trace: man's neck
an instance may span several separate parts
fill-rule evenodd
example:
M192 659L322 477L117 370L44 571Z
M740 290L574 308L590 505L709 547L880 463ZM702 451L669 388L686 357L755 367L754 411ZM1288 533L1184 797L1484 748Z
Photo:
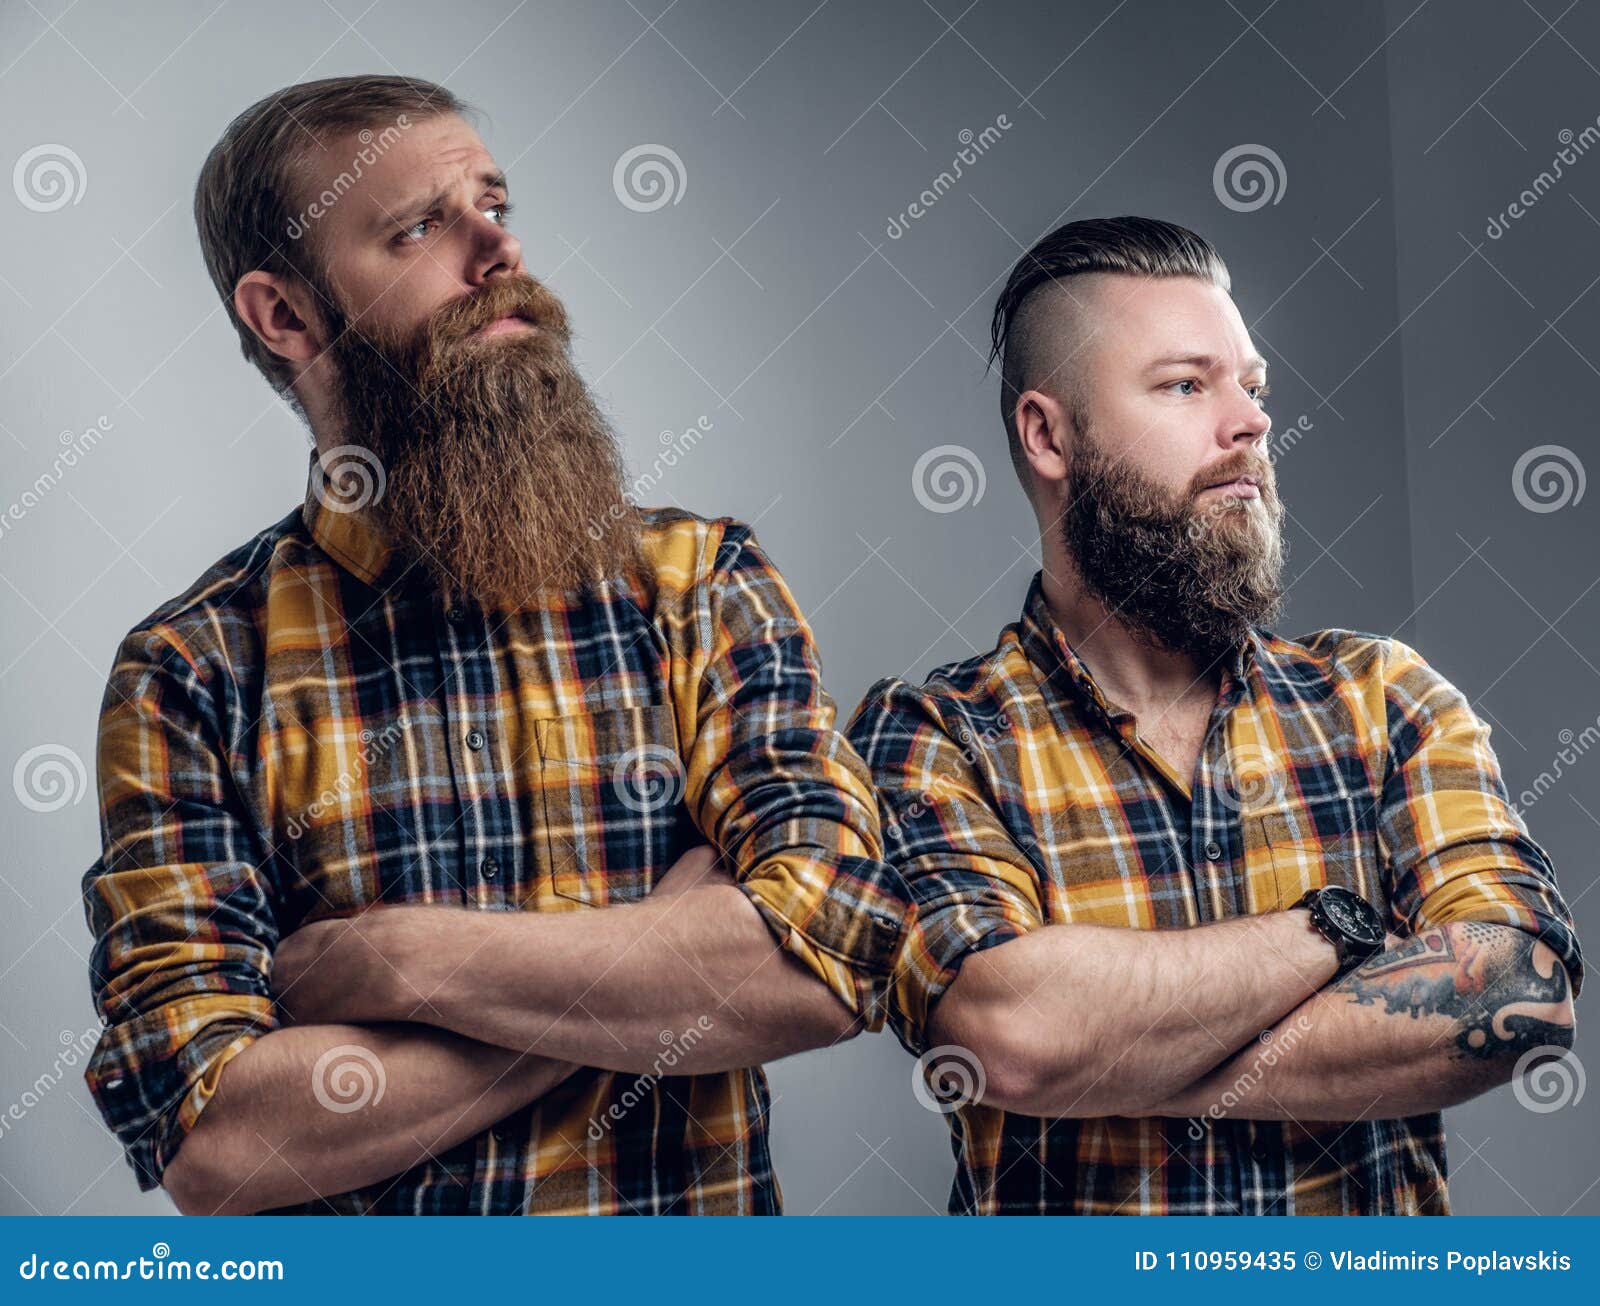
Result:
M1064 555L1050 556L1056 551L1046 548L1042 580L1043 593L1051 615L1074 652L1090 670L1097 685L1111 702L1134 713L1142 721L1156 719L1187 706L1208 706L1215 702L1221 683L1221 666L1205 664L1195 655L1160 648L1135 638L1127 626L1100 601L1085 590L1073 565Z

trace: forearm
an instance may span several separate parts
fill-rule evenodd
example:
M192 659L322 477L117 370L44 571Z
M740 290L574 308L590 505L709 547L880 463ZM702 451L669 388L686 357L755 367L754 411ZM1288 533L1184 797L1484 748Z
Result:
M1519 1057L1534 1047L1568 1048L1575 1032L1568 974L1548 947L1520 931L1498 925L1464 922L1434 928L1396 943L1293 1012L1261 1046L1249 1048L1147 1114L1171 1116L1233 1115L1240 1118L1346 1120L1402 1117L1452 1106L1509 1080Z
M1297 909L1180 930L1148 931L1081 925L1048 926L967 958L958 977L934 1009L929 1042L957 1044L973 1050L986 1067L986 1102L1012 1111L1044 1117L1094 1117L1156 1104L1228 1057L1327 983L1337 969L1334 949L1311 927L1307 913Z
M851 1032L856 1022L843 1003L795 958L784 952L747 896L731 884L716 884L595 911L571 913L488 913L449 908L383 908L350 921L318 965L332 975L358 975L334 999L340 1019L404 1018L434 1025L489 1043L620 1072L657 1070L664 1046L674 1046L678 1073L705 1073L757 1064L836 1041Z
M185 1214L244 1214L340 1193L397 1175L431 1155L475 1135L562 1081L575 1067L547 1059L521 1056L444 1032L412 1025L310 1025L281 1028L255 1041L222 1069L216 1093L166 1169L164 1184Z

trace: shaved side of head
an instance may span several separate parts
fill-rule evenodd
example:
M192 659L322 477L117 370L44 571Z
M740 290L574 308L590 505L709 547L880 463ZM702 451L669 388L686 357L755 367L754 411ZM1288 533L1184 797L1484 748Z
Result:
M1001 405L1013 467L1031 498L1031 472L1015 422L1015 410L1021 395L1035 389L1061 402L1078 430L1088 402L1084 363L1097 328L1097 307L1113 274L1089 273L1039 283L1019 306L1012 319L1001 369Z
M1077 430L1082 430L1090 396L1086 394L1084 361L1091 349L1108 291L1119 277L1195 277L1229 290L1228 269L1210 242L1186 228L1158 219L1129 216L1073 221L1043 236L1014 266L992 313L990 362L1002 360L1002 407L1012 463L1031 500L1034 490L1032 474L1015 425L1016 402L1029 388L1038 390L1062 404Z

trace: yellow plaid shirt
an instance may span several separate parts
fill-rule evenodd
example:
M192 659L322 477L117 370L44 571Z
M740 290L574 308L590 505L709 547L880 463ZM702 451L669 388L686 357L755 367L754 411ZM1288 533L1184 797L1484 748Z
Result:
M482 911L575 912L640 899L685 849L705 840L724 850L774 935L874 1029L883 1025L887 977L902 940L909 901L904 883L882 860L876 802L865 767L839 733L808 624L747 525L662 508L647 511L641 574L515 613L445 606L360 514L325 507L315 458L305 504L215 564L187 591L138 624L118 649L102 707L98 754L103 851L84 878L95 1002L107 1025L85 1077L144 1189L154 1188L234 1055L278 1025L270 988L275 943L304 923L382 902L451 904ZM769 1160L767 1081L757 1069L638 1083L638 1076L585 1069L494 1128L387 1182L294 1209L309 1212L777 1212L782 1198Z
M1466 919L1505 924L1542 938L1581 983L1580 948L1546 856L1508 801L1488 732L1458 690L1397 640L1334 629L1293 640L1255 631L1232 659L1194 777L1179 775L1138 737L1135 718L1106 699L1053 620L1036 573L1020 620L1005 627L994 651L935 671L921 687L890 678L870 689L847 732L879 785L886 853L910 884L916 917L892 992L891 1026L914 1055L928 1052L928 1015L967 955L1048 923L1082 922L1135 929L1174 928L1290 907L1313 886L1343 885L1373 902L1396 934ZM957 1169L950 1209L970 1213L1416 1213L1448 1209L1441 1117L1356 1122L1030 1118L978 1104L950 1115Z

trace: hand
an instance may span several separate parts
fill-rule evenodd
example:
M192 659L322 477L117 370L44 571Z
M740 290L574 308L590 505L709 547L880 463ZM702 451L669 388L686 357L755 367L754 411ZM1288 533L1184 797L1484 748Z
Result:
M736 882L713 845L703 844L691 848L680 857L654 887L651 896L671 897L698 887L713 885L733 886Z
M272 982L277 1007L290 1024L349 1023L375 1019L374 1002L380 969L388 964L377 950L363 917L322 920L302 927L281 940L273 955Z

